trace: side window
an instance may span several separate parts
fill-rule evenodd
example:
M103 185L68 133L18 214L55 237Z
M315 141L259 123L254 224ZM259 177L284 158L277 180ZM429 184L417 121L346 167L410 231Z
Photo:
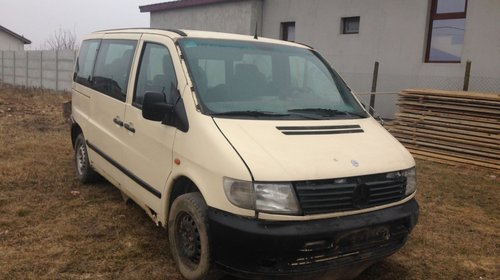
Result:
M137 42L130 40L103 40L98 53L92 82L94 89L121 101L125 101L128 82L133 57Z
M87 40L82 43L77 61L76 63L74 75L74 81L80 84L91 87L90 79L91 81L92 72L97 52L99 46L100 40Z
M177 87L177 81L170 53L166 47L162 45L154 43L146 43L143 48L135 89L133 100L133 105L141 109L145 92L158 92L164 94L168 103L174 102L171 90L172 86Z

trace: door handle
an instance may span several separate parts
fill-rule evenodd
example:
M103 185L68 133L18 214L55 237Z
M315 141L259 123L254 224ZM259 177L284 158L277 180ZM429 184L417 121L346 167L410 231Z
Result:
M117 117L116 116L113 120L113 122L119 126L123 127L124 125L123 121L122 121Z
M124 126L124 128L133 133L135 133L135 128L132 128L134 127L130 125L132 124L126 123L122 126Z

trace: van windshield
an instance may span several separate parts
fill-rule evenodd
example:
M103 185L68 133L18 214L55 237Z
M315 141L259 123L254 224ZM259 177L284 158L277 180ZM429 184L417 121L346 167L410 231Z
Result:
M188 38L183 38L179 42L197 93L197 97L203 113L216 117L268 119L336 119L343 118L347 119L368 117L366 113L354 98L345 84L335 71L330 68L319 55L309 49L268 43L246 41Z

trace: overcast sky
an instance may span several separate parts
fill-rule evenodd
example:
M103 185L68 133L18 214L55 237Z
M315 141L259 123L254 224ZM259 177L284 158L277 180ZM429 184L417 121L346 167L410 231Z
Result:
M1 25L27 38L32 41L31 46L27 45L25 49L40 49L48 37L61 27L67 29L74 30L79 40L84 35L97 30L128 27L149 27L149 13L140 13L138 6L152 3L167 2L164 0L0 0L0 25Z

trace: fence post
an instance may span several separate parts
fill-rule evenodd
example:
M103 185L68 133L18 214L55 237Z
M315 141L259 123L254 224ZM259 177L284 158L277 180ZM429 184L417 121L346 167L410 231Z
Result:
M5 82L4 75L5 77L4 72L5 71L4 64L4 51L1 51L2 56L1 54L2 69L2 82Z
M55 80L56 85L55 86L55 90L58 91L59 74L59 64L58 51L57 49L55 53L56 55L55 66L56 71Z
M40 53L40 88L43 88L43 50L41 50Z
M464 78L463 89L463 91L468 91L469 87L470 74L471 68L471 60L467 61L466 66Z
M16 53L17 52L13 51L13 84L15 87L16 83Z
M372 115L374 111L375 101L375 94L377 86L378 74L379 66L379 62L375 60L373 75L371 92L370 97L369 109L369 113Z
M28 81L29 65L29 51L25 51L26 55L26 73L25 71L26 75L25 86L28 87Z

